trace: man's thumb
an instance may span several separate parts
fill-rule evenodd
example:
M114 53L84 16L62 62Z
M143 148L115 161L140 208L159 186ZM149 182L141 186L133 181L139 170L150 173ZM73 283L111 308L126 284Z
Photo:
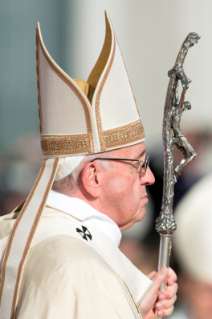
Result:
M157 271L153 277L150 279L153 281L154 285L152 289L156 292L158 292L159 289L163 282L166 281L166 280L168 276L168 268L164 267L163 267L158 271Z

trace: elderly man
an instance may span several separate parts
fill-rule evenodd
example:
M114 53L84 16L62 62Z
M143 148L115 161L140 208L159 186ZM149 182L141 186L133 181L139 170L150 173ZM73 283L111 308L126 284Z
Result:
M155 181L148 164L144 143L144 131L117 41L110 21L106 14L106 33L105 42L99 58L87 81L71 79L54 61L50 56L44 45L39 25L37 29L37 57L38 97L42 153L44 157L43 165L33 188L26 201L10 214L2 217L0 229L1 267L1 280L0 293L1 303L0 314L2 319L11 318L25 319L32 318L77 318L144 318L149 319L154 318L157 312L159 316L165 317L172 313L177 291L176 276L172 270L164 268L157 272L153 272L147 277L134 267L118 248L121 237L120 230L128 228L144 217L147 201L146 185L150 185ZM168 283L165 292L159 293L159 287L164 280Z

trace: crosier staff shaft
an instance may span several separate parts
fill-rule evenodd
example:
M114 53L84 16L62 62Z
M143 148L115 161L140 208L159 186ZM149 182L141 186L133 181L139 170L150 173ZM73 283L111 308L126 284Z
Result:
M180 127L181 116L184 110L192 108L190 102L184 102L186 92L189 87L190 80L187 77L183 69L183 64L188 51L200 38L196 33L189 33L182 45L177 57L174 67L167 73L170 78L168 86L164 110L163 127L164 160L163 194L161 211L159 216L156 220L156 229L160 236L160 244L158 270L164 266L168 267L171 253L171 243L173 234L177 227L175 221L173 214L174 185L184 166L193 160L196 155L196 153L183 134ZM183 153L184 158L176 168L174 168L173 149L174 144ZM181 97L179 94L179 81L182 85L182 90ZM166 286L166 281L161 286L160 291L164 290Z

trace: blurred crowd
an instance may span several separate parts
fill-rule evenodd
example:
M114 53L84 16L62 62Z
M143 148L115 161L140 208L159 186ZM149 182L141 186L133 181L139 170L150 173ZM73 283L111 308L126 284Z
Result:
M212 319L212 248L205 249L204 240L198 240L203 237L208 235L208 225L212 226L212 210L209 197L208 201L204 196L209 187L212 195L212 133L207 131L184 132L186 137L197 153L198 157L184 169L175 187L174 208L179 216L178 229L174 238L174 247L172 251L171 262L171 267L178 273L179 290L178 299L174 313L172 319ZM23 201L25 200L35 180L42 162L42 157L40 149L39 134L29 134L15 140L5 151L0 152L0 216L10 212ZM143 272L146 274L157 268L159 245L159 236L155 230L155 220L160 213L163 187L163 148L156 145L149 153L151 159L150 166L155 176L156 180L155 184L148 188L149 203L146 209L146 215L143 221L136 224L130 229L123 232L123 237L120 246L121 251ZM207 277L204 275L205 271L204 264L207 259L209 266L211 261L211 275ZM176 165L182 158L182 154L175 148L175 155ZM192 265L195 264L197 269L193 271L186 259L190 259ZM195 227L195 223L201 224L199 233ZM186 229L183 225L184 221L184 216L188 225ZM199 251L201 251L201 258L202 262L197 262L199 259ZM199 198L200 208L194 199ZM193 210L195 214L189 214L189 210ZM198 215L201 215L202 225L199 220ZM186 247L186 241L188 237L190 241ZM193 255L189 253L193 247ZM207 218L204 218L204 214L207 214ZM205 179L209 181L204 183Z
M19 138L9 145L7 149L4 153L0 151L0 215L4 215L9 213L22 202L26 199L34 183L41 165L42 161L42 156L40 146L40 138L38 133L32 133Z

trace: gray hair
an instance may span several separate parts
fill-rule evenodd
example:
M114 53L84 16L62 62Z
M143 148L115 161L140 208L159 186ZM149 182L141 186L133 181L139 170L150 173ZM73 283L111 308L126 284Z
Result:
M110 157L110 152L101 152L103 153L99 153L85 156L84 158L74 170L74 171L62 179L54 182L52 188L54 190L60 193L67 194L72 190L76 189L78 187L79 183L79 178L81 173L83 169L86 165L88 163L92 160L98 157L98 158L105 157ZM104 168L103 169L107 170L111 163L110 161L100 161L100 165Z

